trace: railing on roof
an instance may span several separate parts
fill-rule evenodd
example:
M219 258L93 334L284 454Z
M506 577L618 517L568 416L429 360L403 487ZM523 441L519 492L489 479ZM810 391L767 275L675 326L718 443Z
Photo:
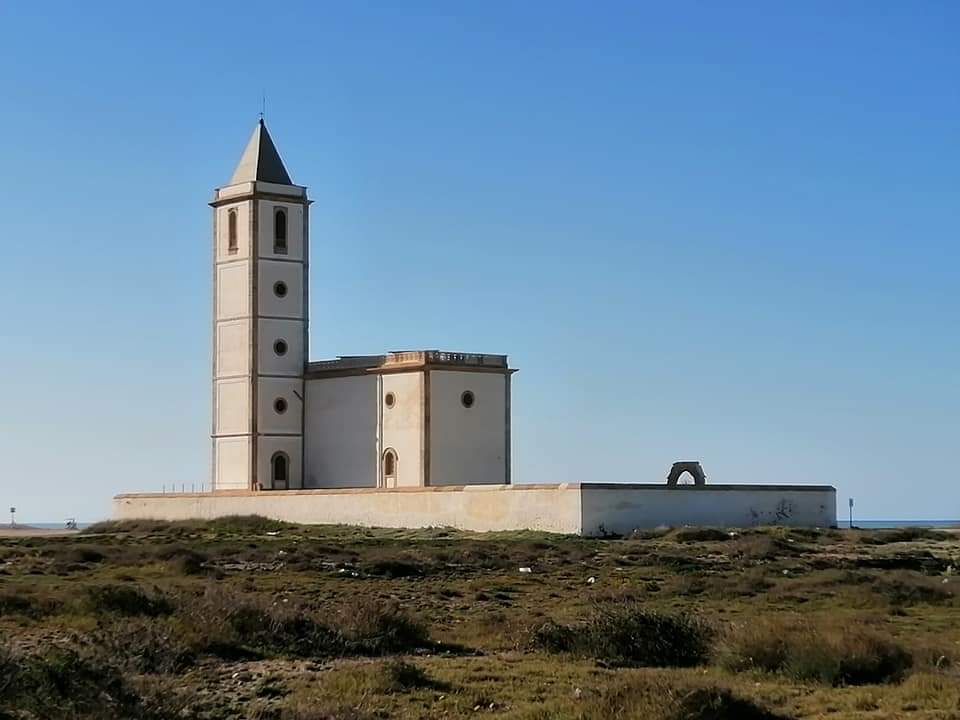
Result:
M508 358L504 355L498 355L474 353L462 353L431 350L432 351L415 351L391 352L386 357L386 365L415 363L434 364L472 365L495 367L506 367Z

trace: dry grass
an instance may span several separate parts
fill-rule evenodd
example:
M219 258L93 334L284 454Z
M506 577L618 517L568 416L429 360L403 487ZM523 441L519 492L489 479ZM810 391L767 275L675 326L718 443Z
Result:
M899 682L913 666L913 656L891 637L861 624L849 625L821 619L776 618L746 623L732 627L716 647L715 658L719 665L733 672L756 671L779 673L799 681L814 681L836 686Z
M121 523L78 536L0 539L0 675L0 718L26 709L38 718L136 717L140 720L183 720L361 718L570 718L821 718L947 718L960 716L960 612L956 591L960 538L938 534L758 529L736 532L687 528L636 533L628 539L593 540L528 533L471 534L439 529L413 531L294 526L256 518L234 518L214 523ZM27 669L13 694L10 667ZM547 628L532 646L530 628ZM107 691L114 705L93 705ZM65 701L58 686L73 694Z

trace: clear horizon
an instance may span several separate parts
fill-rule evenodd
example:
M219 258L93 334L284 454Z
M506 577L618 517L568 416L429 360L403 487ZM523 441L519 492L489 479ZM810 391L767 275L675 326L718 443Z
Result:
M84 7L62 2L0 5L0 132L7 140L0 184L1 300L0 353L0 500L24 517L105 518L114 493L209 482L210 326L210 196L231 174L266 97L266 122L295 183L309 186L312 199L311 337L312 359L412 347L507 353L513 367L514 482L661 482L674 460L700 459L711 483L835 484L841 523L854 496L855 518L960 519L955 454L960 403L960 225L959 5L939 2L917 5L833 4L818 0L794 8L749 2L723 7L694 2L639 6L624 2L458 6L426 1L391 7L298 3L218 7L175 2L146 8L112 1Z

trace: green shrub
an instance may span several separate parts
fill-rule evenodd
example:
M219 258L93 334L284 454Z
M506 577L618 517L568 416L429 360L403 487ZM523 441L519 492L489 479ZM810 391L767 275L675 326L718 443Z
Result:
M196 651L183 639L179 627L172 620L165 618L122 618L103 624L90 637L100 650L113 659L124 669L138 673L167 674L179 673L192 665L196 658Z
M43 653L21 654L4 647L0 652L0 716L4 717L6 711L13 713L7 717L26 718L102 718L106 717L129 718L138 716L139 700L136 694L127 684L118 668L82 648L49 647Z
M683 543L696 542L722 542L731 540L729 532L718 528L704 527L684 527L676 530L672 533L671 537L674 541Z
M191 548L177 544L161 546L155 553L156 559L167 563L171 570L182 575L200 575L208 572L205 563L209 560L205 554Z
M645 609L637 603L628 603L621 606L597 606L587 620L568 626L547 623L535 629L531 637L532 646L552 652L569 652L577 655L596 658L615 665L644 666L693 666L705 662L709 655L712 631L700 620L684 614L668 615Z
M383 677L385 681L385 689L389 692L400 692L420 688L443 689L447 687L444 683L440 683L433 679L421 668L407 661L397 659L386 662L383 668Z
M193 647L197 652L214 654L229 659L271 656L316 657L330 657L342 653L344 643L340 633L321 624L310 613L278 603L272 603L252 595L237 595L212 585L201 597L182 597L178 617Z
M86 587L86 603L91 612L99 614L106 613L113 613L121 615L157 617L163 615L168 615L173 612L174 606L170 599L157 591L148 593L138 586L132 585L102 585Z
M344 605L337 617L337 623L347 642L347 650L353 654L378 655L399 652L408 652L429 646L430 642L426 627L420 622L403 611L396 601L385 602L363 599Z
M951 533L920 527L883 529L870 531L860 531L858 535L859 542L866 544L877 545L904 542L913 542L922 540L939 541L948 541L956 538Z
M580 720L640 719L645 720L780 720L780 716L774 714L752 700L740 697L728 688L679 678L663 679L638 677L617 685L610 690L589 701L581 701L573 712L562 715ZM553 713L544 713L542 717L552 717Z
M21 590L6 590L0 593L0 616L7 615L17 615L34 619L38 619L55 613L61 608L61 603L54 598L46 597L38 597L34 595L25 593Z
M912 655L892 639L864 628L769 620L738 627L730 631L717 645L714 658L723 667L734 672L757 670L782 674L797 680L819 682L833 686L896 682L902 679L913 663Z

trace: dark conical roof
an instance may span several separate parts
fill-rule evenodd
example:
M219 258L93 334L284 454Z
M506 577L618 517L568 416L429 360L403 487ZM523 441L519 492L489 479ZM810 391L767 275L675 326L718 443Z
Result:
M294 185L284 165L265 125L263 119L260 119L229 182L229 185L247 182L261 181L286 185Z

